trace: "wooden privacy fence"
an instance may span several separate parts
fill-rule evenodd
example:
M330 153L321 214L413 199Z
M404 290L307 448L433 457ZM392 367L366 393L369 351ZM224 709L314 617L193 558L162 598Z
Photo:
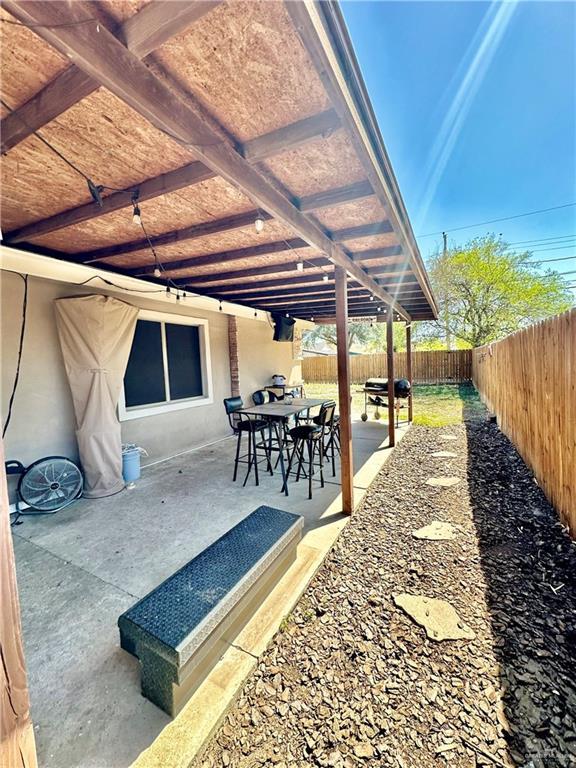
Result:
M456 351L425 351L412 353L413 382L432 384L468 382L472 377L472 350L458 350ZM386 378L387 365L385 353L350 356L351 380L355 383L363 383L366 379L376 377ZM305 357L302 361L302 376L305 382L335 382L337 378L336 355ZM395 378L406 377L406 352L394 353Z
M491 345L473 351L473 379L482 399L497 416L500 428L512 441L562 519L570 528L572 536L576 538L576 308L566 313L532 326Z

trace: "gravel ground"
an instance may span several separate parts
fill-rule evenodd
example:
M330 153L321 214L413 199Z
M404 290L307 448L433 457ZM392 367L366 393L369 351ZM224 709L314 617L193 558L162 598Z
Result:
M548 768L576 766L576 549L517 453L495 425L482 418L441 429L414 427L400 444L295 609L261 659L256 670L196 766L279 766L399 766L406 768L437 766L520 766ZM403 591L448 600L477 635L475 639L437 642L426 637L425 631L394 605L392 596ZM438 518L460 526L456 540L433 542L413 539L412 531ZM443 475L461 477L461 483L449 488L426 486L426 479ZM456 452L456 459L432 457L439 450Z

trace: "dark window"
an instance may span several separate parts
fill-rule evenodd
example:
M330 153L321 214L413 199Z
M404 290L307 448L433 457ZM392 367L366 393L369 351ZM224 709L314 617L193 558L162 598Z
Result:
M126 406L130 407L166 401L166 397L162 348L161 323L138 320L136 327L134 339L124 379L125 396Z
M175 400L200 396L203 395L201 354L200 345L199 328L195 326L166 323L165 325L169 379L170 399Z
M200 330L198 326L142 320L138 320L133 343L124 379L125 403L127 408L157 404L203 396L202 364Z

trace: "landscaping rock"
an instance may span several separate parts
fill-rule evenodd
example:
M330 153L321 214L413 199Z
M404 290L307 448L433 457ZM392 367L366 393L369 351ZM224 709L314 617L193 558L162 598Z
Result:
M472 629L462 622L453 605L446 601L431 598L424 596L405 593L393 596L395 604L403 609L412 619L425 628L428 637L436 641L464 639L474 639L476 635Z
M456 454L449 464L462 483L452 491L431 493L424 481L437 474L438 458L433 456L444 433L435 428L413 427L398 445L295 608L265 652L195 768L229 764L230 768L335 766L339 768L476 768L482 766L573 768L576 760L576 695L574 638L576 634L576 548L513 446L480 410L479 419L449 428ZM474 639L448 642L429 642L419 625L405 617L390 595L402 593L446 600L475 634ZM462 535L442 546L417 543L411 533L437 520L453 524Z
M411 533L414 538L434 541L451 540L455 539L457 534L457 529L452 523L435 520L428 525L416 530Z

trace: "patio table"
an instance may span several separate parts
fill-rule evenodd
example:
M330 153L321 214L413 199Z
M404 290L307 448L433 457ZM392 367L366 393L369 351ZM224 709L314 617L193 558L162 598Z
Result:
M303 412L322 405L327 399L303 398L293 398L291 402L279 401L271 402L260 405L249 406L241 409L236 412L269 420L273 424L279 448L279 458L284 491L285 495L288 495L288 484L286 480L284 461L284 457L285 439L284 430L278 430L277 425L279 422L286 421L289 417L298 415Z

